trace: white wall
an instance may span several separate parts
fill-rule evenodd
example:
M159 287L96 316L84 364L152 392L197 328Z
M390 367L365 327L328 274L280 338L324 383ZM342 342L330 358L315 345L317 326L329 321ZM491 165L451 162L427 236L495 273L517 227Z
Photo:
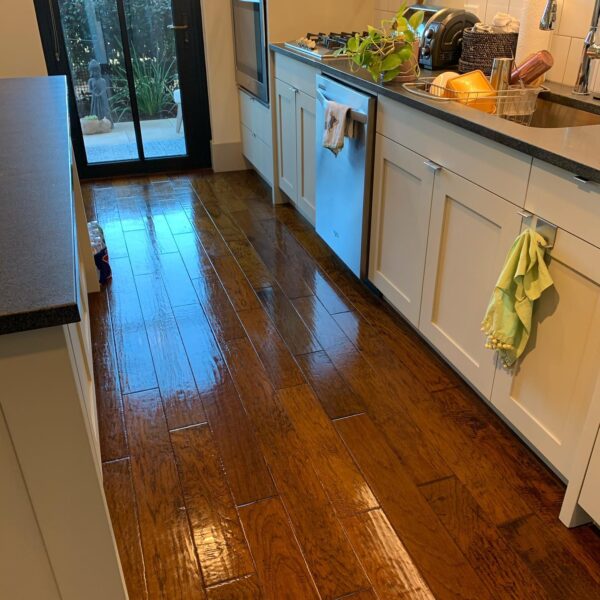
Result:
M559 0L558 24L553 36L551 51L555 60L555 66L550 73L548 80L574 85L582 51L583 41L589 29L594 4L594 0ZM440 2L426 0L425 4L436 4L459 7L463 6L480 17L483 21L490 21L497 12L509 12L518 17L526 0L447 0ZM400 4L399 0L375 0L376 8L376 19L389 18L395 8ZM594 90L600 91L600 61L596 61L592 81Z
M200 0L202 13L210 111L212 136L213 167L217 170L244 169L245 165L241 152L241 136L239 116L239 104L237 88L235 80L235 67L233 33L231 6L229 0Z
M13 77L46 75L47 73L35 12L32 0L2 0L2 19L0 19L0 77Z
M268 26L269 42L274 43L297 39L309 32L315 33L320 32L365 30L368 25L372 24L375 5L379 0L272 0L267 3L269 28Z

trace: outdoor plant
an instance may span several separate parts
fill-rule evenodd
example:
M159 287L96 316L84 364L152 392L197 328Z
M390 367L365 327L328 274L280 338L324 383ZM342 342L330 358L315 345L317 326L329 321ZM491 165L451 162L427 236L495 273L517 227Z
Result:
M139 113L142 118L159 118L166 115L171 115L175 107L172 94L176 86L177 72L176 57L167 55L164 51L160 51L154 56L138 56L136 52L132 52L132 64L133 76ZM114 73L112 78L113 92L111 99L111 107L116 113L129 111L130 107L129 90L124 66L119 63L113 65Z
M338 55L348 56L354 65L368 70L374 81L389 82L402 73L406 62L413 58L413 44L417 38L417 31L424 18L424 11L416 11L408 20L404 15L408 7L404 3L393 19L382 20L380 29L369 25L367 36L356 35L347 42L346 46L336 51ZM418 77L419 71L418 61L415 61L415 73Z

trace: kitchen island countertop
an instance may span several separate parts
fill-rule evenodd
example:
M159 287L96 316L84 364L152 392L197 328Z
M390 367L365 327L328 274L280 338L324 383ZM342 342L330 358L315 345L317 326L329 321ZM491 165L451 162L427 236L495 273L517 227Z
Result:
M279 44L271 44L271 50L315 67L325 74L374 94L390 98L496 142L569 171L580 177L600 183L600 125L550 129L527 127L483 113L455 102L443 102L418 96L405 90L401 83L376 84L366 70L354 71L346 58L322 61ZM571 94L569 87L547 82L548 92L543 93L548 99L573 106L585 104L588 111L600 114L600 102L587 97L582 99ZM423 71L422 76L431 76L431 72Z
M75 214L72 186L71 153L68 120L67 85L64 76L0 80L0 216L0 334L4 334L67 324L81 320L78 304L78 269Z

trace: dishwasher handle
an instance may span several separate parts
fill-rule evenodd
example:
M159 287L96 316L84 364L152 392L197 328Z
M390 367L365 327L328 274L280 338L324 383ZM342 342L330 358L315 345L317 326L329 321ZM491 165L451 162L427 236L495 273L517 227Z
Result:
M350 116L352 120L358 123L367 124L368 120L368 115L362 112L350 109ZM331 101L331 99L324 95L320 89L317 89L317 96L319 101L323 104L328 101Z

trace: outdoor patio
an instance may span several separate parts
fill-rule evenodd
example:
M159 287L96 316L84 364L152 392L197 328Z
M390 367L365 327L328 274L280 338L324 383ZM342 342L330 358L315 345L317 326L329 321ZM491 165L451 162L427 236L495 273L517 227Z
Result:
M133 122L123 122L114 124L114 128L110 133L88 135L84 136L84 142L89 163L113 162L139 159ZM154 158L186 155L186 148L183 125L179 134L176 130L176 118L167 118L163 119L141 121L142 138L145 158Z

